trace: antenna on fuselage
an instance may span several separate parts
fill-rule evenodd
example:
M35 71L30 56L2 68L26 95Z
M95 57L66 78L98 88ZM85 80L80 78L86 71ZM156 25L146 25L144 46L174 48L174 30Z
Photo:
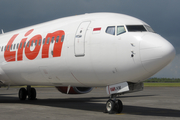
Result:
M2 34L4 34L3 28L2 30L1 28Z

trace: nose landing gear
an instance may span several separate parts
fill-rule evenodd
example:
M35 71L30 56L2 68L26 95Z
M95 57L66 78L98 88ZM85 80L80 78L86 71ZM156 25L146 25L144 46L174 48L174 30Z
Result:
M20 100L26 100L26 99L28 95L28 100L36 100L36 92L35 88L31 88L31 86L27 86L27 89L23 88L20 88L19 93L18 95Z
M111 114L117 113L121 113L123 109L123 105L121 101L121 100L116 99L116 95L114 99L109 99L106 103L106 107L105 112Z

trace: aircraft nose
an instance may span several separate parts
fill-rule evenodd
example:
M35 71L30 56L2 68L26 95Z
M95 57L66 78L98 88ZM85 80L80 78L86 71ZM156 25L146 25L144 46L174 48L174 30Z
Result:
M162 37L156 34L152 34L154 35L147 35L143 36L142 41L140 43L140 55L142 63L142 64L144 68L147 72L155 73L163 68L173 60L176 54L175 50L171 43L170 43Z

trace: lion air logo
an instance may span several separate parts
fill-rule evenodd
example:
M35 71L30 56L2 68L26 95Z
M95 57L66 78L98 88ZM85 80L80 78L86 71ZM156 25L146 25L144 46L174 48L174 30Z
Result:
M121 86L116 86L118 87L114 87L110 88L110 91L117 91L121 89Z
M17 34L13 35L6 45L4 53L4 57L7 62L11 62L16 60L17 58L17 61L22 61L23 59L23 51L25 55L29 60L33 60L38 56L40 49L42 49L41 58L48 58L49 56L49 51L50 43L53 42L54 42L53 51L53 57L60 57L65 33L63 30L59 30L52 33L48 33L45 38L46 39L42 40L42 36L39 34L36 35L31 38L28 39L28 36L35 30L33 29L32 29L25 33L24 37L19 44L17 51L15 50L10 50L10 49L12 46L14 41L17 37L20 34ZM34 44L35 44L35 46L33 50L29 48ZM43 45L41 44L43 43ZM42 48L41 46L42 45Z

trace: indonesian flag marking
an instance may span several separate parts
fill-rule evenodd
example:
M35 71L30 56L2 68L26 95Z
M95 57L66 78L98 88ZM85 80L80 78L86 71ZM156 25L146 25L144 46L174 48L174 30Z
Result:
M101 29L101 27L97 27L99 28L94 28L93 30L93 34L100 33Z
M100 28L94 28L93 31L100 31L102 29Z

